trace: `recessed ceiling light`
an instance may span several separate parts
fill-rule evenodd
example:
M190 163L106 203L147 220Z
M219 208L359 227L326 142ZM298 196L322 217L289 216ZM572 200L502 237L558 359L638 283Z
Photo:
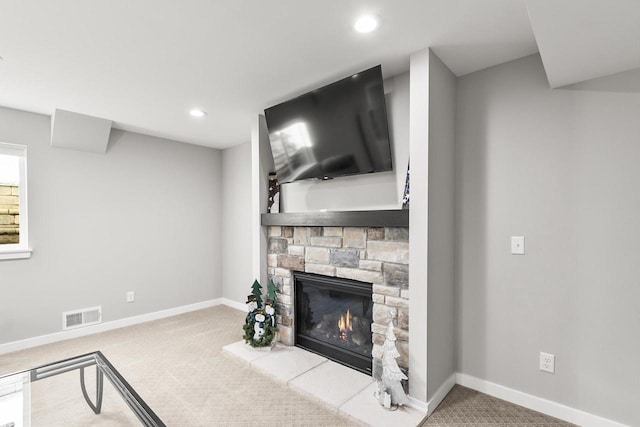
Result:
M200 109L191 109L189 113L191 116L199 118L203 117L208 114L204 111Z
M354 25L355 30L360 33L369 33L373 31L377 28L379 23L377 17L373 15L363 15L357 19Z

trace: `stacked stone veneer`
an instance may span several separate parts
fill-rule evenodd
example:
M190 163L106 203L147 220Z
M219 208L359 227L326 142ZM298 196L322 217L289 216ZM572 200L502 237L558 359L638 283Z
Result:
M19 243L19 188L14 185L6 185L0 184L0 244Z
M357 280L373 284L373 322L372 326L373 358L380 358L389 321L393 319L397 338L396 345L401 355L398 360L399 366L408 367L408 327L409 311L408 269L409 255L408 228L356 227L288 227L270 226L269 230L268 251L268 275L277 287L280 340L287 345L294 345L294 306L293 271L298 271Z

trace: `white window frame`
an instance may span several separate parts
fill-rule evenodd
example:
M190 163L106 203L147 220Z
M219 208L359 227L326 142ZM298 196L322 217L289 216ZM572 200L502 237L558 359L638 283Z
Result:
M30 258L32 251L29 247L28 224L27 169L27 147L23 145L4 143L0 141L0 154L19 157L19 208L20 222L19 226L20 242L16 244L0 244L0 260Z

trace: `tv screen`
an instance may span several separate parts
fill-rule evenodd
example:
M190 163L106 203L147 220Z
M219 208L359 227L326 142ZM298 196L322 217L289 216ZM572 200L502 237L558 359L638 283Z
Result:
M381 66L376 66L267 109L265 115L278 181L284 183L308 179L327 179L341 176L386 171L392 171L391 152L382 77Z

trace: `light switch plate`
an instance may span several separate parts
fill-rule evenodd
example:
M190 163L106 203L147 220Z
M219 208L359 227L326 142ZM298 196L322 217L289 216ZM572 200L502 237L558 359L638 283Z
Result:
M511 239L511 253L515 255L524 255L525 253L525 245L524 236L512 236Z

